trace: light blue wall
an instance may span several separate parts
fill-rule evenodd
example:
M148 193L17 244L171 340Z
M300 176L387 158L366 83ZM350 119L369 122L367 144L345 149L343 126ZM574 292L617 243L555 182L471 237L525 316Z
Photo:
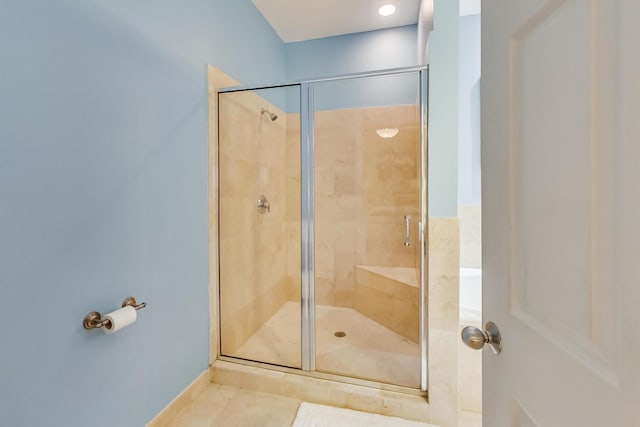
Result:
M415 65L417 45L416 26L284 45L249 0L137 0L3 0L0 16L0 195L0 324L2 340L0 355L0 426L58 425L73 426L142 426L208 366L207 156L206 63L211 63L244 83L269 82ZM82 329L81 320L90 310L110 311L131 294L150 305L139 313L139 322L113 336ZM432 115L432 146L438 114L446 120L452 109L447 100L454 97L448 77L454 63L450 32L441 24L440 67L432 52L431 110L444 101L440 112ZM443 154L442 176L456 172L447 168L449 133L430 155ZM442 201L446 215L447 197L435 197L430 204Z
M459 87L459 142L458 165L458 204L463 205L479 205L481 200L480 138L480 15L468 15L460 18Z
M419 102L419 72L404 75L386 76L317 83L314 88L314 103L316 111L357 108L364 108L399 105L415 104Z
M435 217L457 217L458 113L458 78L459 8L458 1L444 0L434 0L434 29L430 36L429 47L430 68L429 77L429 215Z
M0 13L0 257L0 426L144 426L208 365L207 153L206 64L210 62L242 81L279 81L285 78L284 45L248 0L83 0L3 0ZM90 310L110 311L130 294L150 304L133 326L112 336L82 329L81 320Z
M402 27L330 37L286 44L287 78L294 81L314 78L417 65L417 26L411 25ZM392 77L333 83L318 87L316 105L319 110L366 107L415 103L417 99L416 85L418 80L416 76Z
M287 75L290 80L295 80L360 72L415 65L417 61L416 55L417 29L415 25L331 37L286 44Z

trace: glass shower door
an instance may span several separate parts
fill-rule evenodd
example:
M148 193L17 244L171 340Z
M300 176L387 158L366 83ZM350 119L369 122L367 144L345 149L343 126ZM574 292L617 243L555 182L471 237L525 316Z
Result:
M419 234L419 223L423 220L422 197L422 163L420 73L348 79L313 83L314 218L315 356L315 367L317 371L417 388L421 387L421 323L423 319L421 309L423 252Z
M300 222L300 86L294 85L269 89L223 92L218 95L219 120L218 124L219 140L218 154L219 218L220 349L221 355L295 368L301 368L301 331L300 298L301 275Z

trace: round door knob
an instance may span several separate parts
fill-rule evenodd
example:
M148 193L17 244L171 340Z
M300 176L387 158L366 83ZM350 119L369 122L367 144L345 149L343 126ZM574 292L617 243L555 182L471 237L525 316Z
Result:
M492 322L490 321L486 323L484 331L476 327L468 326L463 329L461 333L461 339L467 346L475 350L481 350L485 344L489 344L493 352L497 354L501 352L502 346L501 336L498 327Z
M473 326L468 326L463 329L461 333L461 337L464 343L469 347L475 350L482 349L487 340L483 330Z

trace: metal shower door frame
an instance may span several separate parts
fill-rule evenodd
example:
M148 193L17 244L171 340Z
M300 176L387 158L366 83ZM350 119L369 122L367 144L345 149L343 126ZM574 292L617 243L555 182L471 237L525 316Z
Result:
M226 93L296 86L300 86L301 154L301 313L302 324L301 341L302 371L312 372L316 370L315 311L315 285L314 250L315 246L314 223L315 219L314 186L314 87L319 83L367 78L416 74L419 78L419 87L418 100L419 104L420 150L421 175L420 180L420 211L419 236L421 256L420 275L420 390L428 391L428 296L427 282L428 272L427 252L428 248L427 241L428 195L427 191L428 139L427 131L428 117L428 66L419 66L343 75L281 84L254 86L242 86L219 89L217 94Z

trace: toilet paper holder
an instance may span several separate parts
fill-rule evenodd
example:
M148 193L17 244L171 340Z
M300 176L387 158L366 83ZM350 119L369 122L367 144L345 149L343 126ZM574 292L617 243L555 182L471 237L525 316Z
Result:
M103 320L101 313L95 311L90 313L84 318L83 323L83 327L86 329L93 329L106 327L110 322L106 319ZM123 308L129 306L133 307L136 311L147 307L147 303L143 302L139 304L135 301L137 300L133 297L127 297L123 302L121 307Z

